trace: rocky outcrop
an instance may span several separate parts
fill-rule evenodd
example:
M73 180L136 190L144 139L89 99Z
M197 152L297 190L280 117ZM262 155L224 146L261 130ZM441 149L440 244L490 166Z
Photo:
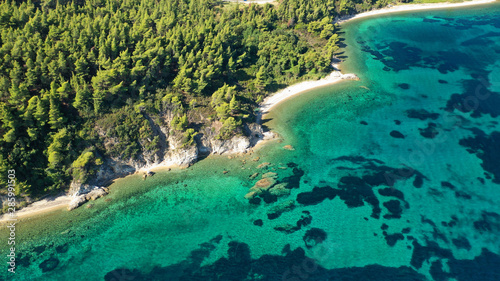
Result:
M68 205L67 209L69 210L73 210L84 204L87 200L85 199L85 195L81 195L79 196L75 196L72 200Z
M77 183L72 183L70 190L70 192L72 188L74 190L73 199L69 204L67 209L72 210L77 208L82 205L86 202L90 200L95 200L104 196L108 194L109 190L105 187L90 186L85 184L81 185Z
M88 193L86 195L85 193L85 198L87 201L91 200L95 200L104 196L108 194L108 189L104 187L96 187Z
M244 125L243 131L243 135L238 135L228 140L222 140L217 138L218 132L211 130L217 125L206 127L201 131L197 140L197 147L200 154L232 154L245 153L260 141L270 139L276 136L270 132L264 132L261 126L255 123Z
M87 184L82 184L76 181L72 182L69 190L69 194L74 197L68 209L72 209L76 208L94 197L98 198L104 189L95 187L109 184L112 180L138 172L146 172L155 167L170 166L188 167L197 161L200 156L213 155L246 153L261 140L271 139L276 136L270 132L264 132L261 126L255 123L245 125L239 135L226 140L218 138L218 127L215 122L199 129L198 134L195 138L195 142L191 145L183 143L183 133L170 130L168 127L156 124L151 118L147 117L154 132L159 138L159 149L154 152L148 151L143 145L143 151L139 156L132 159L122 159L114 157L109 157L104 159L104 163L97 172ZM117 141L112 139L107 140L106 132L98 131L102 138L106 139L108 145L112 145ZM163 117L163 124L169 124L173 115L165 113ZM90 198L88 194L92 194Z

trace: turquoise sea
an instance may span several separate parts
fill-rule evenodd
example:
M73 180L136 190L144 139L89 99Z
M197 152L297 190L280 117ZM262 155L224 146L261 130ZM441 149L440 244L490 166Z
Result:
M6 267L0 274L0 280L219 280L223 281L262 280L278 281L331 280L500 280L500 49L500 3L475 8L411 12L353 21L342 26L342 71L356 73L362 80L344 82L312 91L281 103L264 121L266 126L280 134L281 139L259 147L253 154L230 159L221 156L204 159L188 169L160 172L144 181L138 175L121 179L111 186L111 193L72 212L59 211L19 222L17 232L17 269L15 275L8 274ZM249 200L244 197L256 182L275 186ZM2 254L5 259L6 247L1 244ZM294 150L283 149L284 145L292 145ZM0 237L7 237L3 228Z

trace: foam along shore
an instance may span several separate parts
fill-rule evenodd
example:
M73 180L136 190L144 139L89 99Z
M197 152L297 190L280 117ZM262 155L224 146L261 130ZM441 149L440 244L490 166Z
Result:
M335 70L327 76L319 80L307 81L297 83L277 92L274 94L264 99L260 106L259 111L258 122L260 122L263 115L267 114L273 107L287 99L298 94L320 87L330 85L338 82L344 80L360 80L355 74L344 74L338 69L338 65L333 65Z
M337 18L336 23L341 24L345 22L357 19L385 14L392 13L408 11L413 11L431 9L439 9L461 7L476 5L486 4L495 2L498 0L471 0L463 2L455 3L450 2L434 3L412 4L403 4L375 10L365 12L358 14L345 16Z
M8 213L0 216L0 223L6 223L10 219L14 218L16 219L20 219L46 213L52 211L60 209L66 210L67 207L73 198L67 195L60 196L55 196L43 199L35 202L25 207L20 210L16 210L15 217L11 217Z

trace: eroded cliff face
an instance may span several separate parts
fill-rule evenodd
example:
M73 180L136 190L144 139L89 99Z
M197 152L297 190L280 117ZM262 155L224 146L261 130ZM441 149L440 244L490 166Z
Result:
M160 116L150 117L146 115L144 116L148 121L154 135L158 140L158 144L152 149L147 147L151 140L140 140L141 152L135 156L126 159L108 155L99 155L104 162L97 170L88 174L86 183L75 180L70 184L68 193L73 199L68 208L70 210L75 209L89 200L94 200L109 193L106 187L112 180L136 173L147 175L153 168L174 166L181 167L188 167L196 162L201 156L246 153L254 147L259 141L274 138L275 134L271 132L264 132L260 124L255 123L245 124L231 139L220 139L219 136L222 123L215 121L211 121L199 115L189 117L190 124L201 124L196 130L197 134L192 142L186 142L186 137L183 132L174 130L169 126L174 116L173 111L166 111ZM101 139L106 151L112 151L113 146L119 145L119 140L111 136L102 128L96 126L95 130ZM19 208L31 203L33 198L21 197L16 207ZM0 202L5 205L8 197L0 195Z
M155 151L147 150L145 145L141 143L142 147L142 151L136 158L122 159L115 157L104 157L104 164L100 166L96 174L85 184L75 181L71 183L69 193L74 199L69 209L73 209L81 205L87 200L92 199L94 193L100 195L107 193L107 189L103 187L115 179L139 172L146 173L151 169L159 167L167 167L171 166L188 167L197 161L199 157L214 154L235 154L248 152L258 141L275 137L272 133L268 132L264 133L262 128L259 124L253 123L245 125L242 129L242 133L225 140L218 138L219 132L217 124L212 124L202 127L198 132L192 144L186 144L183 134L173 130L164 125L155 124L152 120L151 125L154 132L159 138L159 143ZM105 145L109 146L114 144L115 140L106 138L105 132L100 132L101 136L105 141ZM169 124L170 115L166 115L163 124Z

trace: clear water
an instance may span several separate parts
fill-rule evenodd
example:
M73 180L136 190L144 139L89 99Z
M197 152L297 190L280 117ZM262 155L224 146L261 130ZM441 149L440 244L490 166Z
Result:
M267 118L266 125L281 133L283 142L274 142L261 147L253 154L230 159L211 156L188 169L159 173L143 182L139 175L121 179L111 187L111 194L72 212L58 211L18 223L18 268L15 276L0 275L13 280L383 280L500 280L500 129L498 125L500 110L500 4L485 7L448 11L429 11L392 15L348 23L343 27L346 62L342 67L345 72L354 72L362 78L315 90L283 103ZM265 172L277 172L277 183L288 183L290 195L276 198L263 196L260 203L249 201L243 197ZM279 214L276 207L294 204ZM258 164L270 162L270 166L258 169ZM293 152L282 148L287 144L293 145ZM257 172L261 173L254 180L248 177Z

